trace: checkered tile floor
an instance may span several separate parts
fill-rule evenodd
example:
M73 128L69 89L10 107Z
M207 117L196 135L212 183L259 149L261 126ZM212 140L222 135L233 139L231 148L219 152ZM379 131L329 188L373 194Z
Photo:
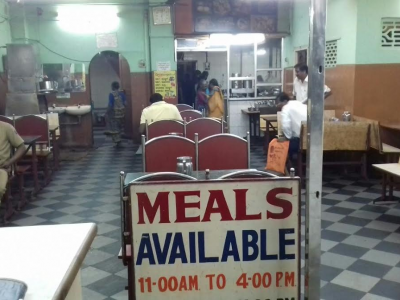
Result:
M321 297L326 300L400 300L400 204L382 205L373 205L372 201L380 196L380 186L377 180L366 182L357 177L325 176L324 181L322 208L322 240ZM107 140L102 140L98 145L98 149L92 151L84 158L79 161L63 162L50 185L41 192L37 199L27 206L24 211L13 217L12 222L9 226L17 226L93 222L98 223L98 234L84 262L82 274L84 300L101 300L105 299L126 300L128 295L124 289L127 282L127 270L117 258L120 246L119 171L133 172L141 170L141 155L134 155L136 147L124 141L124 149L114 149ZM263 168L266 163L261 147L253 147L252 152L252 167ZM302 249L304 257L304 196L303 194L302 221ZM395 196L400 197L400 193L395 191Z

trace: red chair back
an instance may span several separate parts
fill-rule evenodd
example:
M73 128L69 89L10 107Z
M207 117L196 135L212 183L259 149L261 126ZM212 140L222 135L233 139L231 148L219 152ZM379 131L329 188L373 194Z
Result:
M182 122L174 120L163 120L161 121L157 121L147 126L147 139L149 140L158 137L168 135L171 133L178 133L182 134L183 137L184 135L184 125Z
M199 112L199 111L191 109L192 110L185 110L180 112L182 119L183 119L187 122L189 122L196 119L201 118L203 117L202 113Z
M195 171L196 150L195 143L187 138L176 136L162 136L148 141L142 146L143 150L143 156L144 172L176 172L177 164L177 157L187 156L192 157L193 164L193 168Z
M42 116L30 115L25 115L15 119L15 128L19 135L26 136L41 136L37 143L45 144L49 144L50 139L49 138L49 133L48 120Z
M229 134L218 134L201 140L198 145L198 170L204 170L208 169L213 170L248 169L250 168L250 151L249 142L237 136Z
M195 109L191 106L186 104L176 104L176 108L177 107L179 112L187 110L191 110Z
M10 125L14 126L14 122L13 118L5 116L0 115L0 121L6 123L10 124Z
M192 121L186 124L186 137L194 141L195 139L195 135L197 132L199 140L201 140L207 137L214 135L223 133L222 131L222 127L221 122L216 119L208 118L201 118L193 120Z

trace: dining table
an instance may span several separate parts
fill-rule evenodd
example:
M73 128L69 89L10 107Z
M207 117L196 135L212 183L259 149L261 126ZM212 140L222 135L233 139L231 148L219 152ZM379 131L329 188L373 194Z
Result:
M34 184L34 192L32 193L36 194L39 192L40 188L38 177L37 159L36 150L36 142L42 137L39 135L31 135L33 136L27 135L22 135L21 137L24 141L24 143L27 147L25 153L26 154L31 148L31 155L32 169Z
M96 235L97 225L93 223L50 225L7 227L0 229L0 238L1 242L0 253L0 277L24 282L27 286L27 291L24 300L54 300L58 299L73 300L82 300L81 268L84 260Z

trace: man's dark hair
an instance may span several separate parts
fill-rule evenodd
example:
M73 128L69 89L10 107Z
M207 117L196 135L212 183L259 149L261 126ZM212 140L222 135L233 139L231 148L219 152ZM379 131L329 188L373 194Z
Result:
M117 81L113 82L112 81L111 88L112 86L112 90L119 90L120 89L120 85L119 82L115 82Z
M285 93L283 92L279 94L276 99L277 102L282 102L289 101L290 99L290 97Z
M211 79L209 83L211 85L215 86L219 86L218 81L215 79Z
M197 77L201 76L202 72L199 70L197 70L196 69L195 74Z
M150 98L150 103L154 103L158 102L163 101L163 99L162 95L158 93L154 93Z
M302 72L306 72L308 75L308 67L307 65L302 63L299 63L294 66L295 69L299 69Z

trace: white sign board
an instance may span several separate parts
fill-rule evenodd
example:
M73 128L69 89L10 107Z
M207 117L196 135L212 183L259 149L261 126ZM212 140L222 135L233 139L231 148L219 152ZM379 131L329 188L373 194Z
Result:
M171 63L170 61L167 61L163 62L157 62L157 71L171 71Z
M202 300L241 299L300 300L300 274L299 181L295 179L253 180L180 182L166 183L143 183L130 185L132 215L134 271L136 300L172 300L181 299Z
M107 48L116 48L118 47L118 43L117 34L115 33L108 33L106 34L98 34L96 35L97 47L98 49Z

